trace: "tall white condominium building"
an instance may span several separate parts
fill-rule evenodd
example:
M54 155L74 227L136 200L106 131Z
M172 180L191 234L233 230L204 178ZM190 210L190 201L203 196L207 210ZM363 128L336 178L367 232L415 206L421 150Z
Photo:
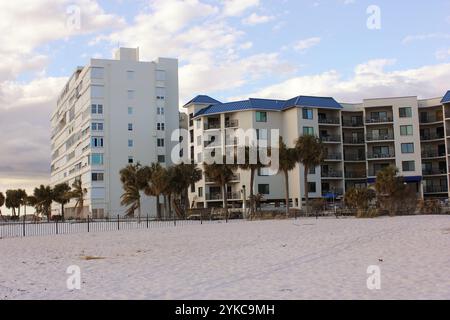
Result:
M126 208L120 205L120 197L123 192L120 180L119 171L129 164L139 163L146 165L155 162L169 165L172 146L170 138L172 131L178 128L178 63L176 59L160 58L153 62L144 62L139 60L139 49L119 48L113 60L105 59L91 59L89 64L76 70L64 87L57 101L57 106L51 117L52 137L51 185L68 182L71 186L75 179L81 179L83 188L87 190L84 199L84 206L81 213L75 209L76 201L72 200L66 207L65 213L66 217L85 216L97 217L123 215ZM150 197L142 197L142 214L155 215L155 203ZM52 214L61 214L56 206L52 209Z
M444 97L419 101L416 97L368 99L358 104L339 103L330 97L317 97L299 96L289 100L254 99L226 103L222 103L208 96L197 96L184 106L189 117L188 127L190 132L189 151L190 158L197 162L201 162L206 151L210 155L211 149L220 148L222 152L235 147L238 142L233 138L237 129L256 129L259 139L270 139L270 129L279 129L281 135L288 146L293 148L295 139L304 134L312 134L320 137L327 149L326 159L321 166L311 169L307 178L311 198L327 198L340 199L348 188L366 186L374 183L378 171L387 166L392 165L396 166L405 182L415 185L420 196L438 198L449 198L450 114L450 91ZM284 181L281 173L271 176L268 169L262 169L256 174L254 192L262 194L266 201L278 203L284 202ZM190 197L197 207L213 207L222 205L222 194L220 186L204 178L191 189ZM305 197L303 185L303 167L299 165L290 173L290 199L294 207L300 207L302 201ZM242 198L243 185L249 186L249 171L237 170L234 180L227 186L227 196L230 202L238 205ZM205 132L208 136L213 134L218 139L202 139Z

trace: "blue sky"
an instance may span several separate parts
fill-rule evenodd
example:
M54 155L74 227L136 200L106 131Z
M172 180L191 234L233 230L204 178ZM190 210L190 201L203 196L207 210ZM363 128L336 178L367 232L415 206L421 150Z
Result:
M76 66L86 64L90 57L110 58L117 45L140 47L142 59L151 60L159 55L179 58L180 105L198 94L208 94L223 101L252 97L287 98L301 94L333 96L341 102L357 102L364 98L384 96L416 95L422 98L442 96L450 87L450 1L438 0L423 1L307 0L166 0L162 1L140 0L19 0L0 3L0 24L5 31L0 37L0 134L3 138L0 156L0 192L7 188L26 187L48 182L50 156L49 135L49 118L59 91ZM367 27L367 8L374 4L380 11L380 29L373 30ZM68 18L79 17L69 10L74 5L80 11L79 28L67 27Z

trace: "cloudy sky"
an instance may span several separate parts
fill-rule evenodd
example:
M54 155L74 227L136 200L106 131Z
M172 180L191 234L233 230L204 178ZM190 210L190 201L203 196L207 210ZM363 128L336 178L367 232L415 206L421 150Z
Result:
M49 118L59 91L76 66L85 64L90 57L110 58L116 46L140 47L141 58L151 60L158 56L177 57L180 63L180 104L200 93L208 94L223 101L244 97L288 98L300 94L333 96L342 102L354 102L366 98L381 96L416 95L425 98L441 96L450 88L450 1L438 0L421 1L347 0L158 0L17 0L0 2L0 136L0 192L10 188L26 187L29 191L33 185L48 183L50 155L50 137Z

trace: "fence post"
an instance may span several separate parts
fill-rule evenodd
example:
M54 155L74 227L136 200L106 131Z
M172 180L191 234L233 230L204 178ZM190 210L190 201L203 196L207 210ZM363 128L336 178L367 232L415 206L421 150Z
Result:
M89 215L87 215L87 231L89 234L90 230L90 223L89 225L90 221Z
M23 221L23 237L27 236L26 235L26 228L25 221L26 217L24 214Z
M201 225L203 224L203 220L202 213L200 213L200 217Z
M56 222L55 227L56 225L56 235L58 235L58 219L56 219L55 222Z
M146 224L147 230L149 227L149 217L147 213Z
M118 226L118 230L120 230L120 217L118 213L117 218Z

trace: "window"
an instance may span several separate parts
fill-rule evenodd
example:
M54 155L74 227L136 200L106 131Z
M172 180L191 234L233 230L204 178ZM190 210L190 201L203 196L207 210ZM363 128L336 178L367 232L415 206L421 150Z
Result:
M92 181L104 181L104 174L102 173L97 173L93 172L92 175Z
M195 184L191 184L190 187L191 187L190 190L191 188L191 193L194 193L195 191Z
M198 190L198 197L203 197L203 187L199 187Z
M92 137L91 139L91 143L92 147L103 147L103 137Z
M133 80L134 78L134 71L127 71L127 79L129 80Z
M97 113L99 114L103 114L103 105L99 105L101 104L97 105Z
M316 190L316 183L314 182L308 182L309 189L309 193L314 193L318 192Z
M103 105L92 104L91 107L91 113L94 114L103 114Z
M157 141L157 146L160 147L164 147L164 143L165 143L163 138L158 138Z
M133 131L133 124L132 123L128 123L128 131Z
M91 125L92 132L93 131L103 131L103 123L93 122Z
M270 194L270 191L269 184L258 184L258 193L266 195Z
M157 123L157 130L160 131L164 131L165 129L165 124L163 123Z
M104 94L104 86L95 85L91 85L91 97L94 98L103 98Z
M202 120L198 119L196 121L196 129L200 129L201 127L201 121Z
M102 165L103 163L103 154L91 154L91 164L94 165Z
M164 70L156 70L156 80L159 81L165 81L165 79L166 75Z
M164 107L157 107L157 115L164 115Z
M165 155L158 155L158 162L161 163L165 163Z
M312 175L316 174L316 168L314 167L310 168L309 167L309 171L308 174Z
M135 92L132 90L128 90L127 95L128 95L128 99L134 99L135 95Z
M400 118L411 118L412 116L412 108L410 107L402 107L404 108L399 108L399 114Z
M412 136L413 134L413 126L411 125L404 125L400 126L400 132L401 136Z
M387 121L388 119L388 115L386 111L381 111L377 112L371 112L371 119L383 121Z
M402 171L404 172L408 172L415 171L415 162L413 161L403 161L402 164Z
M304 108L303 109L303 119L312 120L313 118L313 111L312 109Z
M92 104L91 107L91 113L93 114L97 114L97 105L96 104Z
M267 122L267 112L261 112L257 111L256 114L256 122Z
M128 162L129 164L133 164L134 162L134 158L131 156L128 157Z
M133 147L134 143L132 139L129 139L128 142L128 147Z
M314 135L314 128L312 127L303 127L303 135Z
M402 153L414 153L414 144L412 143L404 143L402 144L401 145L401 149Z
M132 107L128 107L128 114L131 115L133 114L133 108Z
M91 70L91 79L103 79L104 77L104 68L98 67L92 67Z
M165 98L165 88L157 87L156 90L156 99L159 100L164 100Z

